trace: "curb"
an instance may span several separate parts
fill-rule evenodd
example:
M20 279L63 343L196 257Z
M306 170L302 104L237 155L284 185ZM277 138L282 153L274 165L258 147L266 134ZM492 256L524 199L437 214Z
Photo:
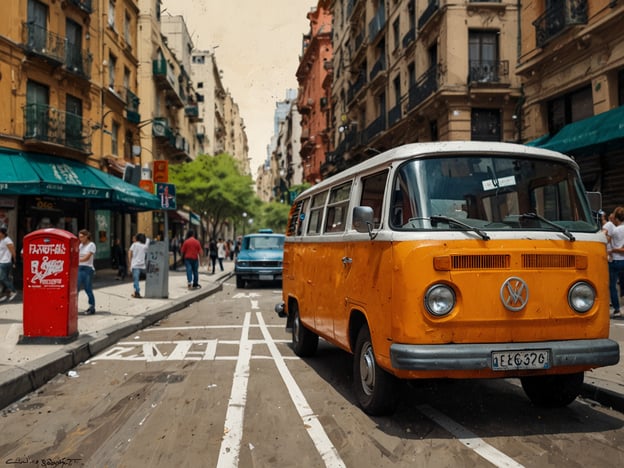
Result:
M29 393L36 390L57 375L66 372L122 339L134 333L155 323L169 315L182 309L223 289L222 283L232 275L228 273L219 278L214 286L206 288L178 301L139 315L123 323L108 328L94 334L87 334L79 336L76 340L66 345L60 350L27 363L20 367L6 370L0 374L0 409L4 408Z
M581 396L587 399L597 402L603 406L611 408L619 412L624 413L624 395L592 384L584 383L581 392Z

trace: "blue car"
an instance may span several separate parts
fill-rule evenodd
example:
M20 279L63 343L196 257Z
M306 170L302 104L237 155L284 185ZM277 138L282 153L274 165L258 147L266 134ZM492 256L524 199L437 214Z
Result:
M285 235L281 234L275 234L268 230L261 230L260 232L244 236L242 240L240 251L237 256L235 266L236 284L237 288L244 288L247 281L282 281L283 259L283 252Z

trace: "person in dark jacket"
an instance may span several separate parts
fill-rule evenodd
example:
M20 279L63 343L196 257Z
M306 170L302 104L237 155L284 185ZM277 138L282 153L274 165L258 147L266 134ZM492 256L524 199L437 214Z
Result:
M124 249L119 238L116 238L113 245L112 250L112 257L114 266L117 268L118 273L115 279L118 280L124 280L127 275L127 267L126 254Z

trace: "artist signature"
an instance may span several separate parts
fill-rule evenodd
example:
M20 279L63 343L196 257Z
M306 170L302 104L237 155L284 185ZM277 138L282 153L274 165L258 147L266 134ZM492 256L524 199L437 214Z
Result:
M27 457L18 457L16 458L10 458L5 461L5 465L23 465L48 466L72 466L76 464L83 459L77 458L43 458L39 459Z

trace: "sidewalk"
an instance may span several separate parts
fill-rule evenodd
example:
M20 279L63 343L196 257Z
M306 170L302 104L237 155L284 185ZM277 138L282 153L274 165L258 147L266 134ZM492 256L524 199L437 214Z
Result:
M234 262L224 261L224 271L212 275L206 273L206 267L200 267L200 289L188 290L185 271L181 267L176 271L169 270L168 298L156 299L143 297L139 299L131 297L133 290L131 277L121 282L115 280L116 270L97 270L94 279L94 293L96 301L96 315L78 315L78 338L67 344L17 344L23 332L23 308L21 291L13 301L0 303L0 409L38 388L56 375L67 371L123 338L158 321L166 316L222 289L221 283L233 274ZM78 296L78 313L87 309L87 298L82 290ZM143 295L145 291L145 280L139 284Z
M212 275L207 274L204 266L200 271L201 289L188 290L184 270L169 271L168 299L132 298L132 280L127 278L124 282L116 281L114 270L99 270L94 280L94 290L96 301L96 315L79 315L78 322L79 337L74 341L66 345L34 344L17 344L22 330L23 313L21 292L12 303L0 303L0 410L28 393L35 390L60 373L64 373L125 337L156 322L164 317L222 289L221 283L233 274L234 263L227 260L224 264L225 271ZM595 369L586 373L582 396L624 413L624 318L611 319L611 331L610 338L619 342L621 358L617 365ZM87 307L86 295L82 291L79 295L78 310L83 312ZM141 280L141 289L145 292L145 282Z

